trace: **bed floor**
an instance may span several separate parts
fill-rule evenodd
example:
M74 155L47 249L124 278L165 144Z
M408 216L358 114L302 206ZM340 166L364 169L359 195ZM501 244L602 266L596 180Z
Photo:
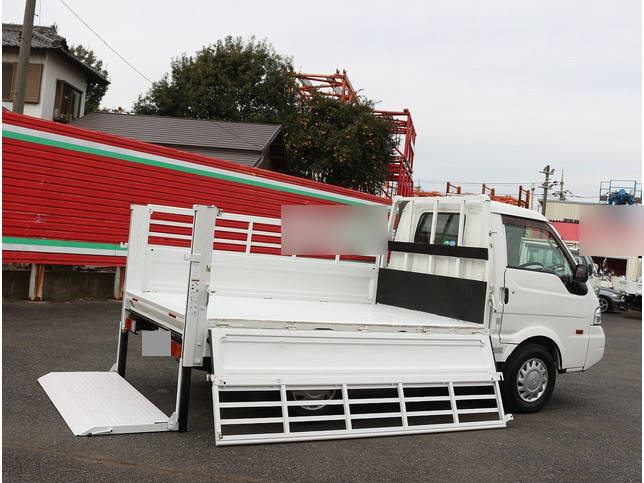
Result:
M222 321L283 322L329 324L359 324L389 326L420 326L482 328L483 325L419 311L381 304L371 304L259 298L217 295L211 294L208 307L208 318L213 326ZM186 294L133 291L128 291L126 296L136 298L145 304L164 309L176 315L181 321L185 312Z

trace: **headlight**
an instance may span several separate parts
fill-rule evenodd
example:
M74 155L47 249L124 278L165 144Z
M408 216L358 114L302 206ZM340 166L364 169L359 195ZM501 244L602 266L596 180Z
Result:
M594 312L593 322L592 325L601 325L601 311L600 307L597 307Z

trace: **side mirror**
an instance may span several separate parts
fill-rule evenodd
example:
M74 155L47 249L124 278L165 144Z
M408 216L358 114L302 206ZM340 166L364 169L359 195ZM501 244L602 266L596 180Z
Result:
M589 274L588 270L588 266L583 264L579 264L575 266L574 279L577 282L584 283L588 280Z

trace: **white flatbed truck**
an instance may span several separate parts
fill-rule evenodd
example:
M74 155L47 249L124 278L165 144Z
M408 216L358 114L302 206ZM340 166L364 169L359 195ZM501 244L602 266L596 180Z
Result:
M74 434L83 435L186 430L192 368L206 369L211 386L216 445L341 438L505 427L511 416L504 411L501 391L508 407L520 411L537 411L550 398L557 372L586 370L603 357L604 339L596 295L588 288L586 266L577 266L558 234L539 213L490 201L486 195L439 198L394 198L389 219L390 255L376 257L375 262L279 256L256 253L258 247L279 248L280 220L222 213L215 207L197 205L190 209L149 205L132 207L125 290L116 362L109 372L49 373L38 380ZM179 360L176 405L173 415L166 416L125 380L128 334L145 330L170 331L173 353ZM213 242L233 244L242 252L213 250ZM535 238L549 242L531 244Z

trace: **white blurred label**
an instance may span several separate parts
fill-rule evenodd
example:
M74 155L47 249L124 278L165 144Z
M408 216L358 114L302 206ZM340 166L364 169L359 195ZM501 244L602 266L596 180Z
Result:
M282 206L282 223L281 254L286 255L348 255L375 256L387 253L387 205L361 206L333 205L322 206L297 205L295 206Z
M142 356L171 356L171 342L170 331L160 329L155 331L141 331L142 337Z
M580 254L592 256L638 256L644 254L644 207L640 205L619 205L605 206L592 205L580 207L579 243Z

